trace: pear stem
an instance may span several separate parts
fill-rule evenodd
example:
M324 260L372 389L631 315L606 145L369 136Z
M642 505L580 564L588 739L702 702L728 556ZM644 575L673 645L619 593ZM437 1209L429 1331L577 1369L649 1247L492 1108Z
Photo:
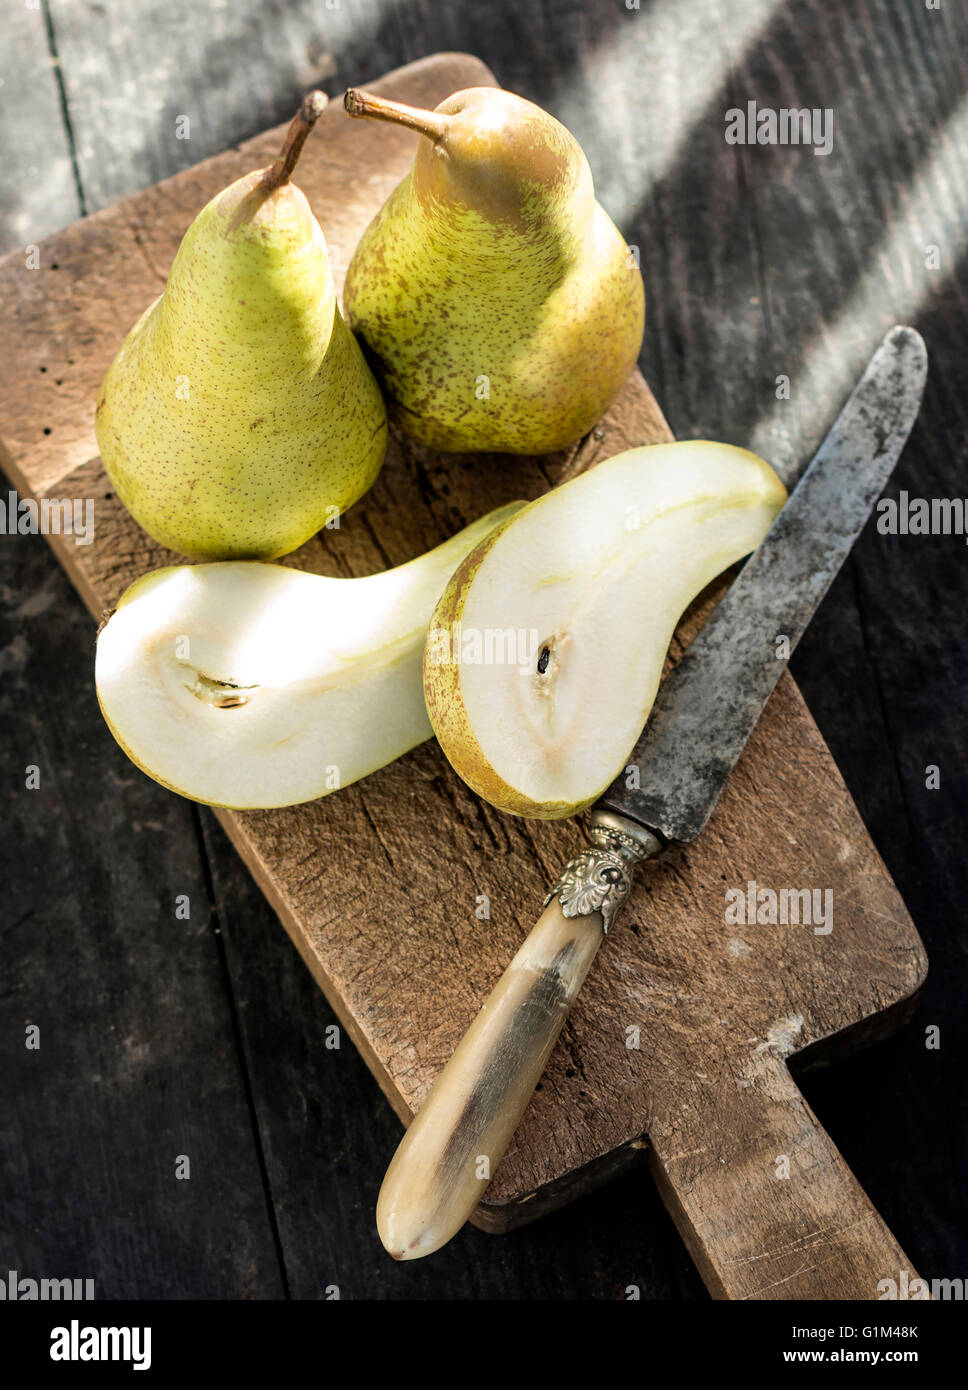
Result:
M393 123L415 130L433 140L441 138L445 133L449 118L445 115L393 101L359 89L348 89L344 97L344 108L349 115L355 117L366 117Z
M263 188L270 191L288 182L295 167L307 138L318 118L326 108L329 99L323 91L313 90L305 96L296 115L289 126L283 145L275 162L265 173L262 180Z

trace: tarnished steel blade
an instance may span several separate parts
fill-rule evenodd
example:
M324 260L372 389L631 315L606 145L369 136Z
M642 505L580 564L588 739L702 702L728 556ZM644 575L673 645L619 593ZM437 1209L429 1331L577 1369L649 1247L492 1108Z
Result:
M777 654L780 636L792 651L861 531L897 461L917 415L927 371L925 343L915 330L898 326L888 333L769 533L661 688L649 720L628 763L639 768L639 789L629 788L624 771L596 805L625 816L673 841L690 842L704 828L764 706L786 664Z

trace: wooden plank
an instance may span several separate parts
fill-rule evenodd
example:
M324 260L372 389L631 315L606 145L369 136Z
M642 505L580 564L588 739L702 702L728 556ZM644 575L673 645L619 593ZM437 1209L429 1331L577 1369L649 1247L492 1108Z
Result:
M647 876L619 950L605 952L479 1219L502 1228L562 1201L624 1157L634 1158L644 1128L659 1136L674 1132L667 1080L700 1061L697 1037L744 1035L748 1048L770 1039L779 1019L799 1005L803 1020L790 1050L821 1043L873 1014L896 1025L893 1005L916 992L925 967L916 936L792 683L785 678L702 845ZM435 746L429 745L337 797L287 812L222 817L228 829L401 1115L416 1106L536 910L546 883L576 843L574 828L507 821L480 804L452 775ZM4 391L1 422L20 484L62 495L102 495L89 412L97 382L131 316L152 294L195 207L236 173L266 158L278 135L271 133L73 229L56 243L65 267L62 292L36 292L12 264L0 271L18 291L25 366ZM409 557L500 499L535 494L575 460L520 461L450 460L395 442L381 481L326 549L314 542L293 561L329 572L356 573ZM348 253L368 216L409 163L413 140L406 132L353 131L335 109L327 114L301 179L312 202L328 209L331 240ZM838 937L771 937L739 971L723 932L723 884L742 884L752 869L766 883L824 885L851 908ZM85 550L58 542L56 548L94 610L111 603L131 576L163 560L108 495L99 510L97 544ZM588 462L633 442L665 437L661 415L637 377L585 448ZM455 87L492 79L472 60L452 56L427 62L387 80L386 91L430 104ZM36 364L69 314L86 348L69 396L37 385ZM624 1045L628 1025L642 1026L649 1039L647 1058ZM473 909L482 890L492 899L492 920L478 923ZM95 265L101 293L91 292Z
M668 285L668 263L690 262L680 284L706 283L709 296L691 298L688 327L676 292L653 304L653 331L687 339L688 387L663 353L650 378L673 422L689 419L700 433L749 442L780 461L808 456L854 373L886 327L899 318L917 325L927 340L931 366L922 414L887 495L957 497L963 494L966 401L954 385L962 374L961 324L968 304L968 135L964 97L968 75L968 16L963 7L902 7L883 0L848 11L821 1L782 8L709 109L709 119L683 148L673 183L644 212L663 250L655 274ZM961 537L882 537L871 524L809 630L791 666L859 809L925 940L932 961L920 1024L876 1053L804 1079L804 1091L906 1249L922 1266L939 1272L964 1262L963 1083L949 1063L965 1034L953 985L963 966L951 929L965 892L963 861L953 842L961 834L968 762L961 709L968 658L964 635ZM717 147L725 110L755 96L763 106L830 107L834 112L835 147L828 158L784 147ZM674 237L718 172L714 210L696 237ZM707 15L714 48L735 25L734 7L718 6ZM776 401L775 378L783 372L792 380L791 400ZM931 1025L948 1038L948 1052L924 1045ZM941 787L926 787L927 765L940 766ZM925 264L930 243L939 246L940 268ZM900 1104L908 1120L899 1133L890 1119Z
M48 235L74 221L83 211L71 159L71 148L43 7L18 4L7 7L3 20L4 61L0 78L0 123L4 156L0 164L0 253L36 245Z
M92 1278L97 1298L280 1298L283 1288L238 1052L222 959L189 806L156 794L132 768L103 726L92 687L90 621L38 538L20 537L0 544L0 780L8 792L0 847L4 901L0 930L0 1078L3 1120L0 1154L0 1245L22 1277ZM178 1156L188 1156L190 1177L176 1177ZM27 1047L30 1025L39 1028L38 1047ZM29 767L37 768L38 788L26 787ZM176 899L183 894L190 916L178 916Z
M337 54L373 52L387 7L384 0L343 0L336 5L304 0L276 0L269 13L257 0L210 0L202 13L188 0L172 0L161 7L150 0L134 0L120 11L111 5L78 5L69 0L47 0L61 60L76 143L78 165L90 209L99 209L291 117L294 94L319 83L338 90ZM380 71L396 63L380 55Z

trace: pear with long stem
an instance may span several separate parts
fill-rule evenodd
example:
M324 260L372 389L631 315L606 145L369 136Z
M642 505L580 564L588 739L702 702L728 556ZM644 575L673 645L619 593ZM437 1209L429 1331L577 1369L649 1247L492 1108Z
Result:
M96 434L103 462L120 498L149 535L177 552L196 559L272 559L292 551L350 506L374 481L386 453L386 417L380 391L338 307L325 239L303 193L290 181L306 139L328 100L322 92L305 97L273 165L243 176L220 193L195 217L178 250L164 292L133 327L106 375L97 405Z
M636 360L642 340L645 295L635 258L595 197L589 165L575 138L547 112L517 96L497 88L475 88L453 94L431 112L354 89L345 94L344 107L351 116L394 123L421 134L413 167L366 230L348 269L344 299L351 326L363 341L386 394L391 415L416 440L446 450L544 453L567 447L590 430L618 394Z

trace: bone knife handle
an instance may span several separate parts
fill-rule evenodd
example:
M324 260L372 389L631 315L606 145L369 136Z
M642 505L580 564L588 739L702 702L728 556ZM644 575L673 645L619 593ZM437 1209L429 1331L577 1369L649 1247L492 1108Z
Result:
M383 1245L397 1259L413 1259L436 1251L458 1231L479 1203L528 1104L604 934L630 889L633 863L661 848L654 836L609 813L595 813L590 833L596 847L582 851L566 866L535 925L434 1084L396 1152L383 1183L377 1204L377 1225Z

